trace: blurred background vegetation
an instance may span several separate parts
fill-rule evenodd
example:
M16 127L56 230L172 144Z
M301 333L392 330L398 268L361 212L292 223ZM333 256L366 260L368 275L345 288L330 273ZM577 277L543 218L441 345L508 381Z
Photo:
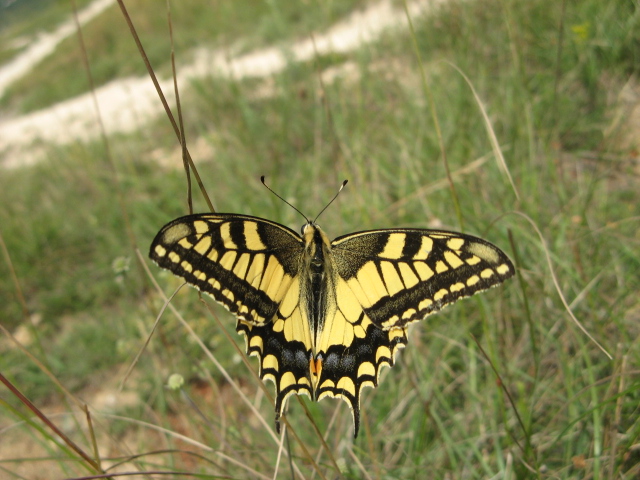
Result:
M168 296L181 282L146 261L148 245L161 226L188 210L180 146L166 118L140 118L136 131L68 143L34 144L42 153L33 165L8 169L1 165L23 154L0 145L0 235L4 246L0 270L0 323L26 346L21 350L6 334L0 343L0 372L89 452L91 437L64 387L91 407L103 469L123 461L118 471L188 471L206 478L220 476L298 478L591 478L632 479L640 475L640 301L640 165L638 160L640 15L637 2L589 0L579 2L450 0L431 5L428 14L413 18L414 32L402 24L354 50L294 61L292 47L379 3L372 1L329 2L197 1L170 2L178 72L197 57L197 49L222 50L230 59L268 47L280 48L291 61L274 75L249 77L215 75L179 81L187 144L217 211L259 215L298 228L303 219L260 186L259 175L266 175L271 187L313 218L346 177L351 183L320 221L333 237L361 229L401 226L446 228L481 235L506 250L518 266L519 276L499 288L450 308L412 328L409 344L393 369L384 372L379 389L364 391L361 435L353 442L349 409L340 401L303 402L328 443L324 450L299 402L291 397L288 418L299 438L290 438L291 466L271 437L273 407L223 331L234 333L234 321L226 311L215 308L223 329L191 289L183 288L171 302L232 377L226 380L174 315L166 313L122 392L117 389L164 304L138 259L137 250ZM87 59L96 88L125 77L145 75L145 68L117 4L83 25L84 50L73 33L0 97L0 124L87 92L90 84L82 62ZM0 467L8 478L26 477L45 466L59 478L98 473L37 422L23 403L4 389L0 421ZM0 63L10 64L41 34L72 18L72 2L21 0L0 9ZM167 79L171 73L166 1L125 2L157 75ZM568 309L612 356L610 360L573 322ZM233 388L242 390L267 422L264 428ZM498 164L490 126L516 189ZM165 386L173 372L187 381L177 392ZM194 190L195 211L207 211L201 195ZM402 12L403 2L388 2L390 10ZM448 186L445 162L452 174L454 191Z

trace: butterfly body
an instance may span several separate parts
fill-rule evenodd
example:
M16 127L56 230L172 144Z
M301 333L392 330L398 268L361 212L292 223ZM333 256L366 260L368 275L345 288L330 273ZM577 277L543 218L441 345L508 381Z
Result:
M247 353L260 357L260 378L272 380L276 388L276 425L290 394L306 394L316 401L326 397L340 397L351 406L356 436L358 431L361 389L366 386L377 387L382 365L392 366L396 352L407 344L407 326L459 299L498 284L515 273L513 266L503 251L482 239L454 232L414 229L373 230L344 235L332 241L316 223L309 222L302 227L302 236L282 225L257 217L220 213L192 215L174 220L161 229L151 245L150 258L222 304L237 316L237 331L246 337Z

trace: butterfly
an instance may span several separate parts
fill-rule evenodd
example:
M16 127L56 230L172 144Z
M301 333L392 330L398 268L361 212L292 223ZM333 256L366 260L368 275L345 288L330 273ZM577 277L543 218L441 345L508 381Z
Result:
M271 380L275 385L276 430L280 431L280 419L289 396L304 394L317 401L325 397L341 398L351 407L355 437L358 433L360 420L360 400L363 387L377 387L382 366L393 366L396 352L407 344L407 329L409 325L438 311L447 305L499 284L515 274L514 266L503 251L481 238L449 231L403 228L362 231L341 236L331 241L315 221L308 220L299 233L283 225L258 217L229 213L205 213L185 216L172 221L161 229L151 244L150 258L157 264L218 301L237 317L236 331L245 336L247 353L259 357L259 378Z

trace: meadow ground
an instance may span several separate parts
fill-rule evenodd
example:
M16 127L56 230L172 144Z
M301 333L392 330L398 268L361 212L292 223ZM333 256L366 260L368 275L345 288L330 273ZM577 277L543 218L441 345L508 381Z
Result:
M190 2L170 3L185 140L203 184L217 211L256 215L299 228L301 217L262 187L258 177L266 175L272 188L313 218L347 177L350 183L320 220L331 237L358 230L398 226L451 229L479 235L504 249L516 264L518 275L498 288L459 303L415 325L394 367L383 372L380 387L363 393L361 435L354 441L350 413L344 401L289 398L286 435L274 434L272 385L260 389L255 358L243 363L243 342L229 313L184 287L163 312L165 300L182 282L148 262L148 246L162 224L187 212L187 186L178 138L156 100L132 88L149 80L120 8L114 3L57 44L29 73L7 86L0 100L2 132L20 119L40 117L89 93L81 120L58 116L54 136L12 138L0 145L0 327L0 370L4 384L0 413L0 466L3 478L93 478L102 474L163 478L581 478L631 479L640 476L640 275L640 164L638 159L640 15L635 2L587 0L579 2L456 0L432 4L424 16L409 4L410 29L403 2ZM34 35L67 22L72 3L40 1L37 16L17 4L3 12L0 24L0 62L6 65L24 53ZM172 88L167 2L144 0L126 5L163 88ZM371 29L348 47L326 46L322 40L374 7L395 27ZM106 102L100 94L125 78L130 97L124 104ZM249 60L267 52L281 64L259 69ZM194 212L209 209L197 184L193 187ZM92 91L101 110L93 109Z

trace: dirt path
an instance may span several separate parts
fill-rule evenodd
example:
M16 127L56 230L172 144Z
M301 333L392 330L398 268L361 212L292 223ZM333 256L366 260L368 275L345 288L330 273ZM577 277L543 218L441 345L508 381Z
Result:
M288 56L279 48L263 48L231 59L225 50L198 50L192 63L178 68L182 80L210 75L242 77L265 77L277 73L285 68L288 57L300 62L311 59L316 53L346 52L377 39L385 31L391 28L403 28L407 25L404 10L395 8L390 0L382 0L352 14L329 29L314 36L315 44L310 38L292 45ZM2 166L13 167L30 164L38 160L42 153L33 144L38 141L62 144L77 140L88 140L99 134L98 114L90 92L57 104L51 107L22 116L0 120L0 152L4 158ZM111 82L95 90L100 115L108 134L134 131L162 113L162 107L151 81L146 77L128 77ZM30 48L24 57L12 62L15 66L0 68L0 91L12 82L17 80L46 55L50 54L61 39L73 33L73 19L70 27L68 21L43 39L44 44ZM443 0L415 0L409 4L409 11L414 19ZM81 13L85 22L112 4L114 0L97 0ZM165 79L160 82L166 95L172 97L172 80Z
M0 66L0 96L3 95L7 87L28 73L35 65L53 52L60 42L76 32L76 24L74 18L70 18L50 33L44 33L38 34L36 38L27 40L30 46L23 52L4 65ZM96 0L87 7L78 13L78 22L83 25L100 14L109 7L115 3L115 0Z

